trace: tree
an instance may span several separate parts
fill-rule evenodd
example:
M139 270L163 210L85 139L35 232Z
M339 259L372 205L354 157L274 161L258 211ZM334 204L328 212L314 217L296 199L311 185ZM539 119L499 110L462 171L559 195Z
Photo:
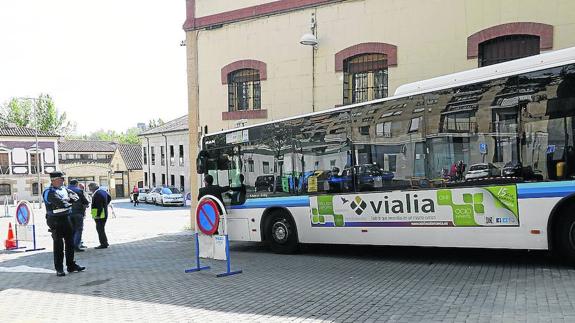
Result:
M35 128L42 131L52 132L61 135L66 135L72 132L75 128L75 124L67 120L66 112L60 114L54 103L52 98L46 94L40 94L37 99L12 98L7 105L0 106L0 116L4 125L7 123L13 123L20 127Z
M156 119L158 120L152 119L148 122L148 127L149 129L157 127L163 125L165 122L160 118Z
M99 140L103 141L114 142L124 144L139 144L142 142L138 136L140 129L136 127L128 129L124 132L117 133L116 131L110 130L99 130L88 135L73 135L67 136L67 139L92 140Z

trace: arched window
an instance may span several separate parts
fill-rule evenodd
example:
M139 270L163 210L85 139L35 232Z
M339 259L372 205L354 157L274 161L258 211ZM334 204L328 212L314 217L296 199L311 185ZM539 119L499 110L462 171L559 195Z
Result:
M344 60L343 70L344 74L343 94L344 104L362 102L387 97L388 93L388 84L387 55L378 53L372 53L354 56Z
M540 54L540 37L533 35L508 35L490 39L479 44L478 53L478 57L479 67L491 65L503 62L530 56Z
M228 74L228 112L238 111L257 110L261 109L261 96L260 73L257 69L242 69L234 71Z

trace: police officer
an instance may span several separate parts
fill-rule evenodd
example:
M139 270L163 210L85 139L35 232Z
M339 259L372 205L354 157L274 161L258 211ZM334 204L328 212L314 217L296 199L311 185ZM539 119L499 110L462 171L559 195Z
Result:
M78 186L78 182L75 178L69 181L68 190L72 191L77 194L79 198L75 201L72 202L72 211L71 218L73 227L74 235L73 233L74 248L76 252L84 252L85 250L80 248L81 246L83 228L84 222L85 212L90 203L87 199L85 195L83 190Z
M48 226L51 230L53 242L53 248L54 264L58 277L66 276L63 269L64 251L64 244L65 246L67 272L75 272L85 271L85 267L77 265L74 260L73 228L70 217L72 210L72 203L80 199L77 194L69 190L63 185L64 181L64 173L57 171L50 173L51 184L43 193L43 199L46 206L46 217Z

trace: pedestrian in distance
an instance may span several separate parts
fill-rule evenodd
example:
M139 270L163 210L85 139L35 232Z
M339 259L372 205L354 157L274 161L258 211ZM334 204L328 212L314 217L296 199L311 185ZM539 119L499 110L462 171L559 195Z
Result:
M64 186L64 173L57 171L50 173L51 184L42 194L46 209L46 216L47 224L51 231L51 235L53 240L53 251L54 265L58 277L62 277L66 275L63 268L64 254L64 248L65 250L66 265L68 273L84 271L85 267L76 264L74 260L74 246L73 235L74 233L71 220L72 208L73 203L79 199L78 195Z
M95 247L95 249L105 249L109 246L107 237L105 231L105 226L108 216L108 206L111 201L111 197L105 190L100 188L96 183L89 184L89 189L93 192L92 197L91 210L91 214L96 224L96 228L100 244L99 246Z
M80 248L81 246L81 241L84 223L85 212L90 204L85 195L83 190L78 186L78 181L75 179L71 179L67 189L77 194L78 199L72 202L72 212L71 217L74 233L73 237L74 244L74 248L76 252L84 252L84 250Z
M137 206L139 203L138 196L139 198L139 190L137 186L135 184L132 193L133 198L134 206Z

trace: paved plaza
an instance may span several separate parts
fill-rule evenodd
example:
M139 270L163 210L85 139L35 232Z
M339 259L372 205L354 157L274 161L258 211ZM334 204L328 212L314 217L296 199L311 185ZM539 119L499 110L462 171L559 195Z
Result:
M258 243L232 243L232 269L242 269L245 273L216 279L215 274L225 271L225 262L206 261L213 269L196 273L184 273L185 269L193 267L194 243L189 228L188 209L178 207L166 208L144 205L134 209L129 203L115 203L116 216L107 225L111 247L106 250L89 249L77 255L78 263L87 267L87 271L56 278L52 265L52 255L49 250L26 253L0 252L0 322L58 321L101 322L119 321L210 322L334 321L339 322L375 321L424 322L501 322L520 321L575 322L575 270L559 263L542 252L346 246L306 246L298 255L275 255ZM91 247L98 245L93 220L87 219L85 243ZM38 216L41 247L51 248L43 217ZM8 219L0 219L3 240L6 234Z

